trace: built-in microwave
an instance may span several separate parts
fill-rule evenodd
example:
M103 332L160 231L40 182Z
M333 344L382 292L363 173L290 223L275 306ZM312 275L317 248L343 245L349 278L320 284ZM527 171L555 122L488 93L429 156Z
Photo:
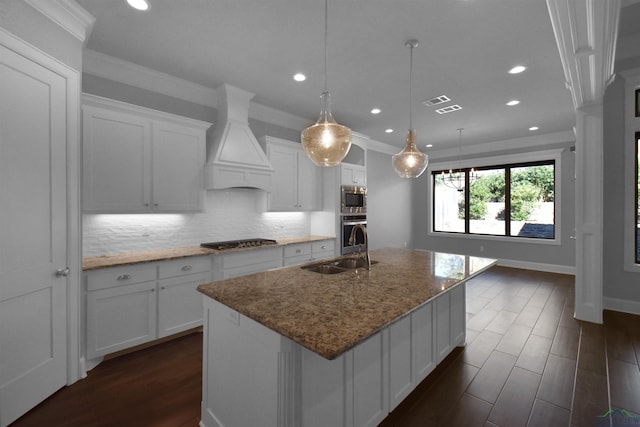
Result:
M341 214L364 214L367 210L367 188L363 186L351 186L343 185L341 188Z

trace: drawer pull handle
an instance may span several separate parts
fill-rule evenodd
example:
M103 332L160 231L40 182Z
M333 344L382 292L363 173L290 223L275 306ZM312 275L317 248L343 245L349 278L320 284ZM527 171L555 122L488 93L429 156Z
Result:
M155 288L151 288L150 291L151 292L155 292Z
M192 266L190 265L185 265L180 269L183 271L188 271L192 269Z
M324 245L320 247L322 248L320 249L324 249L323 250L327 248L326 245Z
M296 252L297 254L298 252L298 254L302 252L301 249L297 249Z
M117 277L117 280L120 281L130 280L131 279L131 275L127 274L122 274Z

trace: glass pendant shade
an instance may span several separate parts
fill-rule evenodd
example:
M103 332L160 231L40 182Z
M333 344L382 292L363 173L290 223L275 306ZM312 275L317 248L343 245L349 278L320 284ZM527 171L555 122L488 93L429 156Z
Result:
M392 164L397 174L402 178L417 178L424 172L428 164L428 155L419 151L415 143L415 130L410 128L406 140L406 144L402 151L392 156Z
M321 96L322 105L320 115L315 124L304 129L301 134L301 143L307 155L314 164L323 167L330 167L339 165L348 153L351 146L351 131L348 127L338 124L333 118L331 112L331 104L329 91L324 91Z

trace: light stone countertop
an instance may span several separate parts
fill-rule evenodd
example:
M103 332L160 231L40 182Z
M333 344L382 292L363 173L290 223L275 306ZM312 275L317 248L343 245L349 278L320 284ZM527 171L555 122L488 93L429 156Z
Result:
M301 237L282 238L276 239L278 244L256 247L240 248L221 251L198 246L182 247L156 250L124 253L87 257L83 259L83 271L96 269L141 263L196 256L255 250L299 243L308 243L316 241L329 240L335 239L334 237L322 236L305 236Z
M371 259L378 262L368 271L364 269L352 270L336 274L321 274L303 269L299 266L285 267L260 273L229 279L198 286L199 291L327 359L332 360L385 327L442 293L495 265L496 260L469 256L403 249L388 249L371 250Z

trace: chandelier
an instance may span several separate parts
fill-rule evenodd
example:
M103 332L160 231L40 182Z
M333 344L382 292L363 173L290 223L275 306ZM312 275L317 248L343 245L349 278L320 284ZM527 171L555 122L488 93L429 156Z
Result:
M456 170L450 169L448 173L441 171L441 178L444 185L460 192L463 192L467 184L466 179L466 175L468 174L469 179L468 183L469 185L477 179L477 172L472 168L470 169L460 169ZM460 158L462 153L462 137L463 127L458 129L459 135L459 152Z
M346 156L351 146L351 131L348 127L338 124L332 116L330 94L327 88L327 43L328 21L328 0L325 0L324 57L324 90L321 95L321 110L320 115L316 123L304 129L301 134L301 143L307 155L313 163L318 166L325 167L337 166Z
M420 152L415 143L415 130L412 126L412 92L411 88L413 61L413 49L418 46L418 40L408 40L405 45L410 49L409 95L409 107L410 113L408 134L406 140L406 144L402 151L392 156L392 164L397 174L402 178L417 178L424 172L428 164L428 155Z

